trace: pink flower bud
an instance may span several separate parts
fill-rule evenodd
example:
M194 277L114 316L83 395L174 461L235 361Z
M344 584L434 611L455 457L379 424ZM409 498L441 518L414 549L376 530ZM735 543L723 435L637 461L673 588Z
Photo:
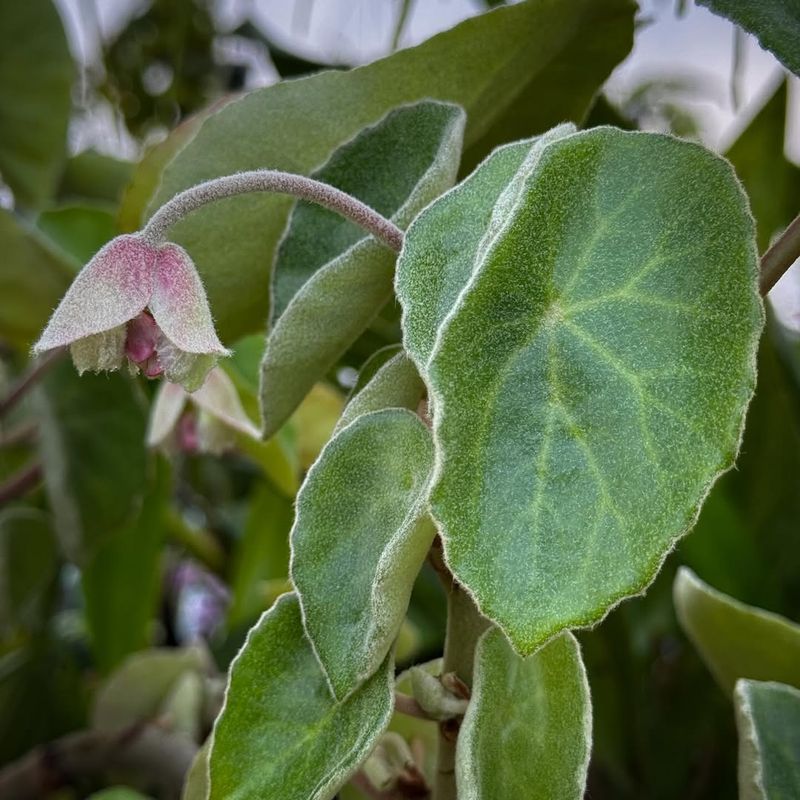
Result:
M155 246L139 235L122 235L105 245L80 272L55 311L34 349L37 353L69 345L78 372L119 369L125 357L132 366L152 378L161 375L191 391L199 388L219 356L229 354L217 337L200 277L186 251L174 244Z

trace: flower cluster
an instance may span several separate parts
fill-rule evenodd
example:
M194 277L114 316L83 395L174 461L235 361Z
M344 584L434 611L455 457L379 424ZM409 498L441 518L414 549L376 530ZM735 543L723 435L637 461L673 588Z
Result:
M103 247L81 271L56 309L34 349L38 353L69 345L74 363L79 372L115 370L120 368L126 359L132 369L151 377L164 376L168 381L180 384L189 392L198 389L219 357L229 353L216 334L202 282L190 257L180 246L171 243L155 245L140 234L119 236Z

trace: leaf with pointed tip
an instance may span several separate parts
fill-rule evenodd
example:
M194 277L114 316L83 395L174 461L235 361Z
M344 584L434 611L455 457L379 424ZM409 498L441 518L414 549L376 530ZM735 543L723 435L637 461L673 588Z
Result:
M783 0L698 0L699 4L708 8L714 13L725 17L757 37L762 47L770 51L789 69L800 76L800 5L794 0L789 1Z
M689 569L681 568L676 576L673 588L674 603L679 621L717 681L726 692L731 692L739 678L781 682L800 687L800 627L783 617L742 603L718 591L702 581Z
M347 397L347 403L365 387L380 368L397 354L404 351L401 344L389 344L378 349L371 353L362 364L359 369L357 378Z
M500 630L492 628L480 638L476 652L473 692L457 741L456 768L458 795L461 800L510 800L523 797L530 800L579 800L584 796L591 747L592 715L589 687L578 644L572 634L564 633L528 658L519 657Z
M419 345L408 322L414 305L425 301L421 292L399 292L406 316L406 346L426 376L434 407L434 435L441 464L431 500L450 568L475 596L482 612L501 626L521 653L530 653L562 629L595 623L617 602L646 588L676 540L690 528L711 485L733 462L755 380L755 352L763 323L753 225L745 198L728 164L700 146L661 135L598 128L550 140L536 158L528 159L494 209L497 219L476 255L471 278L436 333L435 345ZM408 287L425 280L431 261L411 255L427 249L416 238L443 235L423 223L456 193L432 203L409 230L397 278Z
M267 340L261 371L261 397L265 439L281 426L313 386L359 336L391 296L395 254L353 224L328 209L302 202L292 215L275 263L273 290L273 327ZM337 150L314 177L350 193L405 228L423 207L453 184L460 159L465 113L456 106L428 101L396 109Z
M302 605L305 627L336 697L345 697L374 673L386 656L401 626L414 582L435 534L432 526L424 514L434 457L431 437L426 427L414 414L402 409L387 409L359 417L330 441L308 474L298 496L296 518L291 536L292 550L291 575Z
M369 382L355 394L345 408L337 424L336 431L340 430L361 415L390 407L416 410L425 392L425 386L416 368L405 352L401 351L379 367Z
M250 632L244 646L232 664L224 707L214 726L209 762L210 787L209 800L240 800L257 797L279 797L283 800L330 800L364 760L388 724L393 708L393 658L388 656L380 670L345 701L338 702L331 696L326 679L303 630L299 601L293 593L282 596Z
M739 800L789 800L800 797L800 690L780 683L739 680L734 693L739 741Z
M631 49L636 4L629 0L529 0L471 18L425 42L354 70L325 72L261 89L233 102L204 121L197 135L169 162L150 206L150 214L176 193L208 178L268 166L307 174L328 158L335 148L394 107L429 97L458 104L468 112L467 157L472 164L499 142L536 134L564 120L581 121L611 70ZM232 340L261 326L267 311L269 265L291 205L287 198L262 195L232 199L195 212L173 229L174 238L191 253L201 273L223 339ZM252 131L269 132L262 136L252 136Z

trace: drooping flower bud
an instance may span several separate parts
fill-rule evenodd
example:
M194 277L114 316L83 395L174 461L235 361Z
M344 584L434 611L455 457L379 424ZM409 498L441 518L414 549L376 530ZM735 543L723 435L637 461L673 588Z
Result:
M221 368L216 367L211 370L202 386L196 391L189 393L177 385L165 382L160 387L152 407L146 443L153 448L172 440L182 450L189 452L205 452L220 454L235 444L235 434L240 433L259 441L261 433L245 412L232 381ZM187 402L190 408L186 410Z
M103 247L80 272L55 311L34 349L38 353L68 345L78 372L116 370L127 359L132 368L150 377L165 376L170 382L182 384L189 392L199 388L219 357L229 353L217 338L203 285L187 252L175 244L153 245L139 234L119 236Z

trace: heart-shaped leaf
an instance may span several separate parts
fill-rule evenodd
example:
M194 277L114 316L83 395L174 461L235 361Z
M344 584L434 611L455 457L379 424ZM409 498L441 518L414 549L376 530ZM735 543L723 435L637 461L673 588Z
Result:
M753 227L746 200L728 164L701 147L665 136L599 128L552 139L537 156L526 159L495 207L495 218L473 264L472 276L438 329L429 361L408 318L424 296L400 294L406 317L406 346L426 376L433 399L435 439L441 465L431 501L452 570L476 597L481 611L502 626L520 653L530 653L562 629L596 622L619 600L645 589L676 540L690 528L711 485L733 462L755 380L755 353L763 321ZM433 266L421 237L443 235L423 221L461 195L454 191L432 204L408 231L397 284L416 285ZM435 321L439 295L432 291L430 317Z
M592 715L589 688L577 641L570 633L564 633L527 659L518 656L504 635L495 627L483 634L476 651L473 693L458 737L456 759L457 796L462 800L513 800L524 797L530 800L579 800L584 797L591 745Z
M209 764L210 786L209 800L233 800L258 797L279 797L283 800L330 800L369 753L388 724L393 708L393 658L388 656L380 670L344 702L336 702L330 694L326 679L303 630L299 603L294 593L282 596L250 632L242 650L232 664L224 707L214 727Z
M355 70L325 72L261 89L233 102L204 121L197 136L170 161L151 206L151 213L178 192L211 177L267 166L307 174L326 160L336 147L398 105L429 98L457 103L468 112L467 142L471 164L497 142L541 132L566 119L580 121L612 68L626 55L632 44L635 4L629 0L529 0L469 19L421 44ZM189 250L202 276L220 332L229 341L260 328L266 316L270 259L283 229L291 203L284 197L257 196L233 199L196 212L173 230L175 239Z
M676 576L673 589L675 607L679 621L714 676L725 691L731 692L739 678L786 683L800 688L800 627L781 616L739 602L703 582L689 569L681 568Z
M738 771L740 800L787 800L800 796L800 690L779 683L739 680L734 693L739 741L739 764Z
M292 549L291 574L303 608L304 625L337 698L345 697L371 675L384 660L401 626L414 582L435 534L432 526L424 514L433 462L433 447L429 431L415 415L402 409L387 409L358 417L331 440L309 472L298 496L296 519L291 535Z
M311 204L299 204L292 216L275 265L273 328L267 340L261 371L261 397L265 439L277 431L313 386L359 336L391 296L395 254L353 224L333 212ZM335 152L316 177L355 196L405 228L423 207L453 184L460 159L464 120L463 112L456 106L428 101L397 109Z

